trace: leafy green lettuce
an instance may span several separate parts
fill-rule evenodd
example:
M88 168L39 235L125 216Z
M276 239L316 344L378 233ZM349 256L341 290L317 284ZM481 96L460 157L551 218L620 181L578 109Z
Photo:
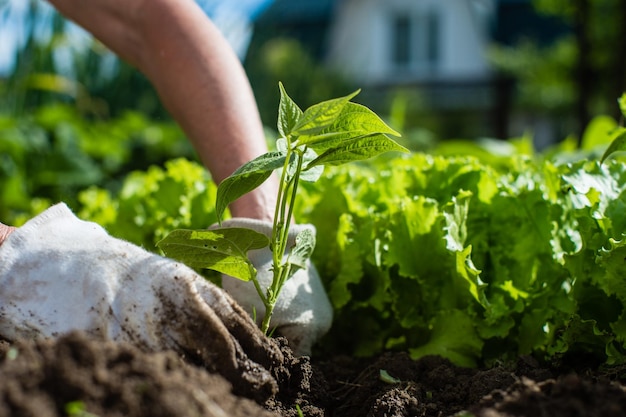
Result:
M431 153L379 157L375 160L330 168L316 184L303 184L296 209L297 221L314 223L319 238L313 257L335 309L334 325L320 346L322 350L366 356L388 349L408 350L414 358L432 354L444 356L461 365L473 366L528 353L546 359L583 353L606 363L625 363L626 359L626 164L619 156L600 161L615 123L605 118L589 125L582 150L575 150L570 139L540 155L533 152L528 138L499 143L484 141L447 143ZM215 186L200 165L184 160L173 160L164 169L156 168L128 175L118 196L96 188L81 193L82 216L101 222L112 233L155 250L154 243L175 228L203 228L215 222Z
M564 162L515 153L488 161L470 156L439 156L423 154L379 160L369 165L336 169L319 182L299 209L299 219L315 223L325 243L313 256L337 311L336 321L325 343L326 348L366 356L388 348L406 349L415 357L436 353L468 367L494 359L512 358L520 354L534 354L546 358L583 351L609 363L623 362L626 337L626 262L625 165L619 161L605 162L583 160Z

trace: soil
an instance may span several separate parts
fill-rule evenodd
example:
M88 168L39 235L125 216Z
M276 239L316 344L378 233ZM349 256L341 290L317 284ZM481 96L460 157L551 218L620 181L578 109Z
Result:
M146 353L130 345L93 339L81 333L73 333L54 340L41 342L18 341L12 344L0 342L0 417L35 416L39 417L172 416L234 417L245 416L315 416L349 417L416 416L496 417L515 416L551 416L626 416L626 368L600 369L596 366L585 368L584 361L545 366L528 357L520 358L515 364L504 364L482 369L459 368L442 358L432 356L412 361L406 354L388 352L374 358L360 359L341 356L321 359L295 358L282 341L285 361L280 372L287 380L279 381L280 393L261 404L236 394L226 379L187 362L172 352Z

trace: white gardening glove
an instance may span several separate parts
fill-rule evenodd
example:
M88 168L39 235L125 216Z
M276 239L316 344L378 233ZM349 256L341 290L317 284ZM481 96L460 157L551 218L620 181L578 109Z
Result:
M272 317L270 326L276 329L276 333L288 339L290 346L297 355L309 355L315 342L329 330L332 322L333 310L316 269L312 263L308 260L306 269L300 269L290 278L286 281L278 298ZM222 286L251 315L255 314L259 325L265 314L265 308L252 282L247 282L226 275L222 276ZM249 258L257 270L257 278L264 292L272 282L272 254L269 248L249 251ZM272 223L248 218L233 218L223 222L221 228L240 227L251 229L263 234L270 238L272 231ZM311 230L315 237L315 227L307 224L295 224L290 226L287 248L293 247L298 233L306 228Z
M21 338L51 338L75 330L117 341L125 341L150 350L174 350L191 360L223 375L233 384L235 391L262 401L276 393L277 385L270 371L283 358L278 344L265 337L245 311L221 289L206 280L184 265L148 252L139 247L110 236L97 224L80 220L63 204L59 203L12 232L0 247L0 336L10 340Z

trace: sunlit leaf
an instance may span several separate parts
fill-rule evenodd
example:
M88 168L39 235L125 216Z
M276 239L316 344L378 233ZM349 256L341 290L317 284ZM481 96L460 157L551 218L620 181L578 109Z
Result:
M222 220L224 212L229 204L244 195L253 190L267 180L274 170L281 168L284 164L286 156L284 152L271 152L260 156L242 166L231 175L219 184L217 192L216 205L216 211L219 222Z
M308 182L316 182L320 178L323 173L324 169L324 165L316 165L301 171L300 180ZM305 153L303 157L305 167L311 162L317 158L318 154L314 150L309 148Z
M601 163L605 161L609 156L616 152L622 151L626 150L626 128L619 128L612 134L612 138L611 142L609 146L601 158Z
M333 124L316 135L299 137L299 144L305 144L314 149L319 153L336 146L342 142L347 140L366 135L381 134L387 134L395 136L400 136L400 134L385 123L381 118L368 108L357 103L347 102L342 111Z
M307 169L317 165L321 165L325 164L332 165L338 165L355 161L367 159L381 154L385 152L392 151L408 152L408 150L383 134L376 134L372 136L359 137L345 141L336 147L326 151L313 161L307 165Z
M626 116L626 93L623 93L621 97L618 99L618 103L621 113L625 118Z
M292 134L300 136L317 134L331 125L341 113L345 105L355 96L359 93L359 89L353 93L340 98L328 100L314 105L305 110L292 130Z
M162 249L166 256L184 263L193 268L205 268L214 270L246 281L251 280L256 272L246 255L249 250L266 247L269 243L268 238L262 234L247 228L226 228L214 230L188 230L184 229L174 230L156 245Z
M282 83L279 83L280 95L280 99L277 128L281 136L286 138L290 135L303 113L299 106L289 97Z
M288 260L289 263L300 268L306 268L307 261L311 256L315 247L316 241L313 232L309 229L304 229L296 236L295 245L289 255Z

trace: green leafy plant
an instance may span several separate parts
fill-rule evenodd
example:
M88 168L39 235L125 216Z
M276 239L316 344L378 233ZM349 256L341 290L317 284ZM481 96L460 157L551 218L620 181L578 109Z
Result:
M621 126L616 128L612 131L610 136L611 142L609 146L604 153L601 159L601 162L604 162L608 157L617 152L622 152L626 150L626 127ZM618 100L620 111L622 115L626 117L626 93L624 93Z
M601 115L589 125L579 149L573 136L545 151L534 152L530 135L508 141L464 140L442 142L428 154L416 152L408 155L392 152L366 161L326 168L317 182L300 182L294 213L299 222L314 224L319 237L312 258L334 308L333 326L318 346L321 351L367 357L389 349L406 351L414 358L435 354L449 359L461 366L477 366L529 354L545 360L583 353L607 364L626 364L626 262L626 166L623 155L615 154L600 164L599 160L620 128L617 120ZM111 233L149 248L173 230L202 228L217 221L215 210L217 187L199 163L176 159L161 169L156 167L127 176L119 193L91 188L81 195L80 217L101 223Z
M408 151L389 137L399 135L367 107L351 102L358 92L316 104L303 111L288 95L281 82L279 111L277 127L280 135L276 143L276 151L266 153L243 165L218 186L216 204L218 222L222 222L228 205L266 181L276 171L280 171L280 179L271 237L243 228L225 228L214 230L195 230L181 229L173 231L157 244L167 256L178 259L192 267L211 269L247 281L252 281L266 309L266 313L260 329L267 333L273 310L283 285L299 268L305 268L315 246L315 238L309 230L302 231L296 238L294 247L287 247L289 229L300 181L314 182L321 177L325 165L339 165L355 161L367 159L388 151ZM269 246L272 253L272 284L264 291L257 279L257 271L247 256L248 251Z

